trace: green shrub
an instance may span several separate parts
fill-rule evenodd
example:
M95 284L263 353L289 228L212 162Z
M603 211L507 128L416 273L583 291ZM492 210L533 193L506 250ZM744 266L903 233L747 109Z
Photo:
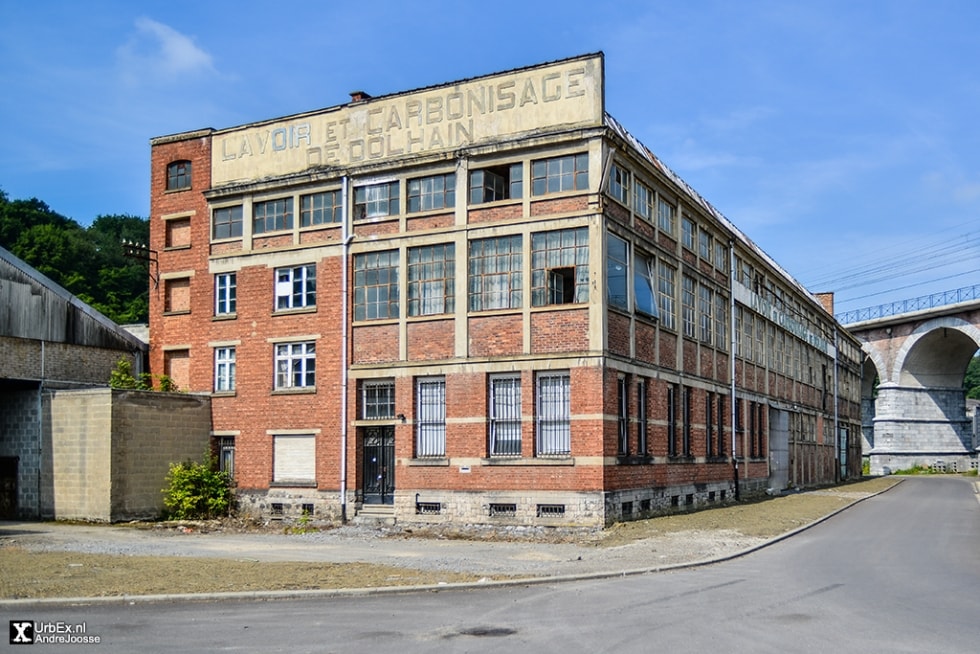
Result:
M165 375L154 376L146 372L141 373L138 378L133 375L131 362L126 357L121 357L117 362L115 368L111 371L109 383L111 388L125 390L141 390L150 391L154 390L154 380L159 381L160 392L179 392L179 388L169 376Z
M166 515L169 519L208 519L227 515L232 507L232 481L228 473L218 470L216 457L207 455L204 462L171 463L167 477L167 487L163 490Z

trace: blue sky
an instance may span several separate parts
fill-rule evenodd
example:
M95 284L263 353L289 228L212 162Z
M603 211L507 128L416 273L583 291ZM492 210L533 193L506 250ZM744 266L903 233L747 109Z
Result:
M838 312L978 283L980 261L980 2L969 0L764 0L511 2L277 2L0 0L0 186L12 200L36 197L84 225L100 214L149 215L149 141L152 137L206 127L220 128L344 103L352 89L382 95L597 51L606 53L606 109L786 269L813 291L835 290Z

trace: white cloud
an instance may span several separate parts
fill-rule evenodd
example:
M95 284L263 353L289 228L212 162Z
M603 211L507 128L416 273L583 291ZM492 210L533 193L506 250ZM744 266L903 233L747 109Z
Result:
M170 80L189 75L206 74L213 74L217 73L210 54L195 44L193 39L164 24L142 16L136 22L137 33L126 43L117 50L117 59L124 79L131 84L138 84L149 78L153 78Z

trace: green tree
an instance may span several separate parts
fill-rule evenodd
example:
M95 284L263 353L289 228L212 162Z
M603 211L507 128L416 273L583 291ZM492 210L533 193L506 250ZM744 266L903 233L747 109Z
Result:
M974 356L968 365L964 380L964 387L966 391L966 397L970 399L980 399L980 356Z

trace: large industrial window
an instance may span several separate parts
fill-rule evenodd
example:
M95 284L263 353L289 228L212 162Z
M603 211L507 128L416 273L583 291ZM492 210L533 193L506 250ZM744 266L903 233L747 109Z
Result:
M697 282L691 277L687 275L682 275L682 318L683 334L688 337L694 338L696 335L696 292Z
M300 200L301 226L305 227L324 224L338 223L342 222L342 194L340 190L335 190L302 196Z
M289 229L293 228L293 200L292 197L253 203L253 233L258 234Z
M398 250L357 254L354 259L354 320L368 320L397 318L399 314L398 263Z
M168 164L167 171L166 190L170 191L179 190L183 190L191 188L191 178L192 166L191 161L176 161Z
M456 177L454 173L407 180L407 212L418 212L455 207L455 195Z
M702 260L709 263L713 263L714 248L713 250L714 240L710 233L703 229L698 232L699 255Z
M366 380L361 383L362 397L362 419L390 419L395 417L395 383L391 380Z
M712 344L713 324L712 312L713 306L713 291L704 284L700 284L698 288L698 311L700 331L700 339L704 344Z
M421 378L416 380L416 391L417 409L415 418L416 424L416 457L444 457L446 453L446 391L444 378Z
M588 190L588 153L532 161L532 195L538 196L566 191L581 190Z
M670 204L662 198L658 198L657 206L658 220L658 228L663 232L672 236L676 235L675 220L675 210L674 206Z
M491 456L521 456L521 380L519 375L490 376L489 399L489 443Z
M558 456L571 454L571 446L570 377L568 373L542 373L537 376L537 426L536 451L539 456Z
M634 184L634 208L635 212L647 221L652 221L654 212L654 202L655 198L654 193L651 189L637 179Z
M455 266L454 243L409 248L408 253L408 315L414 316L450 313L454 311L455 279Z
M477 311L499 309L520 308L522 300L522 237L518 235L475 240L470 242L469 265L469 311Z
M275 389L280 390L296 388L315 388L315 342L280 343L275 346Z
M654 259L637 254L634 261L633 282L635 311L655 318L659 316L653 280L654 270Z
M234 238L242 236L243 210L241 204L236 206L216 208L213 212L212 227L212 234L214 239Z
M613 164L610 171L609 180L609 194L623 204L628 206L629 202L629 172L617 164Z
M714 321L715 341L715 346L720 349L727 349L728 345L728 332L727 327L728 321L729 309L726 297L720 293L715 293L715 300Z
M358 187L355 190L354 219L365 219L388 216L397 215L399 208L399 185L397 181Z
M629 308L628 299L629 259L629 243L609 233L607 241L607 268L606 272L607 282L607 300L611 306L619 307L625 310Z
M277 311L316 306L316 264L308 264L302 266L276 269L275 302L275 310Z
M477 169L470 172L470 204L478 204L508 199L520 199L523 195L523 165L519 163Z
M686 215L682 215L682 245L693 253L695 250L695 246L697 227L693 220Z
M236 313L237 301L237 273L222 273L215 275L215 302L214 311L215 315L227 315Z
M658 262L658 292L660 307L660 318L662 326L672 330L676 328L675 309L675 269L663 261Z
M583 303L588 301L589 279L589 269L588 228L579 228L537 233L532 235L532 306L543 306L551 304Z
M217 347L215 351L214 392L231 392L235 391L236 385L236 347Z

